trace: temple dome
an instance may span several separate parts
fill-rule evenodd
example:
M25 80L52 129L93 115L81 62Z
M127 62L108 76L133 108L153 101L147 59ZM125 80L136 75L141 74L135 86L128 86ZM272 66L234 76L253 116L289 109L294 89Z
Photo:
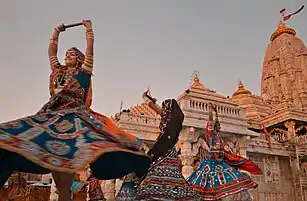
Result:
M244 86L240 80L238 87L238 89L234 92L232 96L234 97L235 96L244 94L247 95L251 95L251 92L248 90L244 88Z
M284 24L286 23L280 22L279 26L278 27L275 32L271 35L270 40L271 41L272 41L282 34L285 33L295 36L296 34L295 30L291 28L289 28Z
M192 85L189 87L199 87L204 88L204 85L201 83L200 82L198 75L195 75L193 81Z

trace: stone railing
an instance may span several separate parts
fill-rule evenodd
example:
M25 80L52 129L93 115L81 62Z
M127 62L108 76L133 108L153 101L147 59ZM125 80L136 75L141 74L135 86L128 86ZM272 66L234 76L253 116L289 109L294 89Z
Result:
M126 121L130 123L139 124L143 124L155 126L159 126L160 120L160 118L158 117L152 117L143 115L139 115L127 113L122 113L120 120L121 121Z
M281 143L284 142L285 142L290 140L288 135L287 131L277 128L272 129L269 133L272 137L273 135L274 140Z
M233 116L240 116L240 108L228 107L229 106L220 105L216 105L217 110L218 114L222 115ZM192 100L189 100L188 103L188 107L192 109L203 111L204 111L208 112L209 108L209 104L204 102Z
M302 136L297 136L295 140L296 143L300 145L306 145L307 143L307 135L300 135Z

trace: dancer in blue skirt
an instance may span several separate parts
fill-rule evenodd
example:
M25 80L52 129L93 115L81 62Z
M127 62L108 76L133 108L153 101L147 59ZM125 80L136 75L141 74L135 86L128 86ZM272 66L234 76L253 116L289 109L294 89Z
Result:
M207 126L205 138L209 145L210 150L208 154L188 179L188 182L190 182L194 189L197 190L202 200L219 200L223 198L233 194L242 192L252 188L256 188L257 184L244 174L224 161L224 153L223 142L218 133L220 130L220 125L217 114L216 108L210 103L209 114L209 120ZM213 123L213 110L215 111L216 117L215 121ZM257 172L261 171L256 168ZM238 164L241 162L239 160Z
M59 194L59 201L71 201L70 194L71 187L75 172L82 170L89 164L94 177L103 180L114 179L122 177L132 172L141 177L146 173L151 163L151 158L141 151L142 143L134 136L126 132L119 128L107 117L95 112L90 109L92 97L91 79L94 61L94 37L91 20L82 22L86 29L86 41L87 45L85 55L78 49L74 47L67 50L65 57L65 65L61 65L57 59L57 55L59 34L65 31L65 26L61 25L54 29L54 32L50 40L48 52L51 66L50 86L49 90L51 95L50 99L42 108L39 112L33 115L4 123L0 124L0 184L4 185L9 176L15 171L43 174L52 172Z

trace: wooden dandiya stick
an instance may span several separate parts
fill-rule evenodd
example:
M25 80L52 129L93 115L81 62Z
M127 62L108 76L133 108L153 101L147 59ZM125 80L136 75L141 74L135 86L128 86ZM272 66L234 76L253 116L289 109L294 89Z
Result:
M64 24L62 25L66 28L65 29L79 26L83 25L83 22L78 22L80 23L76 23L65 25Z

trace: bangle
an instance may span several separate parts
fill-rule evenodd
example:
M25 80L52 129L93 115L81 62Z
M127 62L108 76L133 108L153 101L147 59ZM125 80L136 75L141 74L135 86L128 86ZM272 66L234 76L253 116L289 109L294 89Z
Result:
M85 65L89 67L92 67L94 62L92 61L85 60L84 62L84 66Z
M86 59L92 59L92 61L94 56L89 54L87 54L85 55Z
M93 29L92 28L88 28L87 30L86 28L86 32L93 32Z
M60 31L57 27L53 29L59 33L60 33Z
M58 45L58 41L54 39L50 39L50 44L53 44Z
M54 36L53 35L50 39L50 40L54 40L58 41L58 37Z
M86 38L89 39L94 39L94 34L92 33L86 33Z

